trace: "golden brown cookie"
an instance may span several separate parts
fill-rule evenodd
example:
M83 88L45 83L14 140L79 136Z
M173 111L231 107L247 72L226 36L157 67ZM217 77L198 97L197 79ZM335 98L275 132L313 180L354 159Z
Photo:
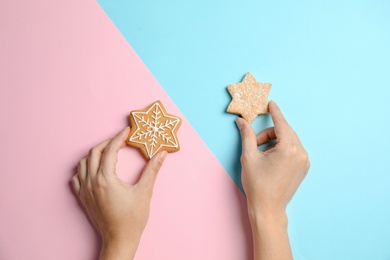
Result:
M272 84L266 83L257 82L255 78L252 74L248 72L244 77L241 83L232 84L227 87L229 92L232 97L232 101L227 108L227 112L240 115L246 120L251 124L259 114L264 114L268 113L268 103L267 98L269 94Z
M128 145L136 147L140 149L145 157L149 160L156 154L161 151L174 152L178 151L180 148L179 142L177 136L177 132L181 124L181 118L168 114L160 101L157 101L144 110L138 110L130 112L130 122L131 126L129 135L126 141Z

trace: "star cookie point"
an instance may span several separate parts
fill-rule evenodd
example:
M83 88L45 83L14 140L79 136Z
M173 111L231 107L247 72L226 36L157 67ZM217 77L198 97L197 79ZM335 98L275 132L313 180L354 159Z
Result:
M179 142L177 136L177 131L181 124L181 119L178 117L167 113L162 103L158 100L144 110L135 110L130 113L130 122L131 126L129 135L126 141L128 145L139 148L143 154L147 159L151 159L156 154L161 151L174 152L178 151L180 148Z
M226 111L231 113L240 115L251 124L258 115L268 113L268 100L267 100L272 84L266 83L257 82L255 78L252 74L248 72L244 77L241 83L231 84L227 87L229 93L231 94L232 100L228 107Z

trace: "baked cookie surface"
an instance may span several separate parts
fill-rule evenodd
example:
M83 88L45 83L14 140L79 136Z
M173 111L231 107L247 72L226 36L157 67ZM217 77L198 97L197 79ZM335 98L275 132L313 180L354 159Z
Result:
M131 126L129 135L126 141L128 145L139 148L145 157L149 160L156 154L161 151L174 152L178 151L180 148L179 142L177 136L177 132L181 124L181 119L173 115L167 113L164 107L160 101L156 101L144 110L135 110L130 113L130 122Z
M234 84L230 84L227 88L232 98L232 100L227 109L227 112L240 115L247 121L251 124L259 114L264 114L268 113L268 103L267 98L269 94L272 84L266 83L257 82L255 78L252 74L248 72L244 77L241 83Z

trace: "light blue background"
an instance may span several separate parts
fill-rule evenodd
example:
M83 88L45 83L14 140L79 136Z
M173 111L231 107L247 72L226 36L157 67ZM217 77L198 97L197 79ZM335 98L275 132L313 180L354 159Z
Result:
M389 157L390 137L390 1L252 1L245 0L219 1L201 0L193 1L99 0L102 7L178 106L235 181L240 187L240 139L234 122L235 116L224 112L231 99L226 89L228 84L240 82L245 73L249 71L261 82L273 83L270 98L276 101L308 150L312 164L311 170L289 207L290 233L295 259L390 259L390 176ZM272 124L268 115L259 118L252 124L257 132Z

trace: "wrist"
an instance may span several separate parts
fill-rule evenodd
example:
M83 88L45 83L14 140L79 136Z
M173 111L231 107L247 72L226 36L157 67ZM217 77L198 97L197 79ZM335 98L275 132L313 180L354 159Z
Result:
M276 207L253 207L248 204L248 213L250 222L253 229L276 228L281 229L287 229L288 223L288 219L285 208L281 207L280 208Z
M267 208L261 207L254 211L252 208L248 207L252 231L254 250L254 259L293 259L288 237L288 219L284 208Z
M123 240L105 239L107 240L103 240L100 255L100 260L118 260L127 259L125 260L133 259L137 249L139 242L139 240Z

